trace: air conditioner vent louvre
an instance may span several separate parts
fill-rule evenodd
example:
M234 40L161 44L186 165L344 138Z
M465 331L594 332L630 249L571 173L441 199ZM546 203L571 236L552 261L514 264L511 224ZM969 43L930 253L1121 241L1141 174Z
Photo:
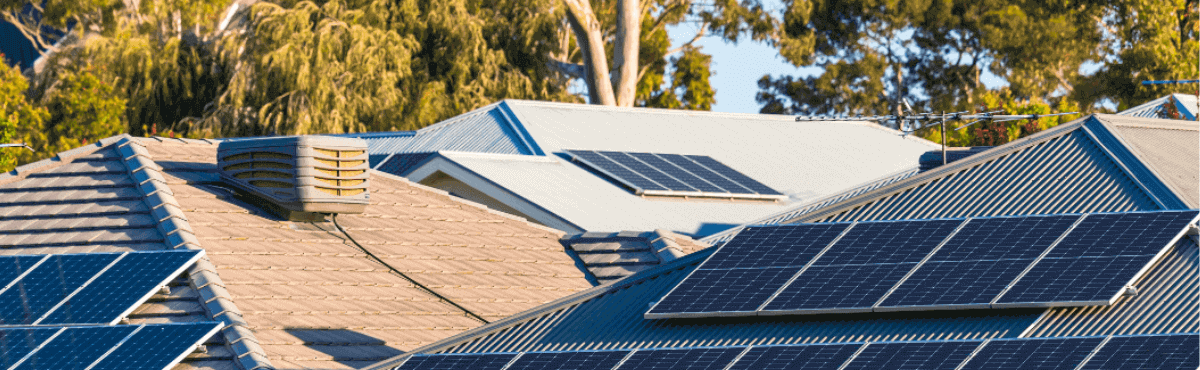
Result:
M289 212L314 213L361 213L369 201L369 178L366 143L360 139L317 136L286 137L226 140L219 145L218 164L223 181L255 197Z

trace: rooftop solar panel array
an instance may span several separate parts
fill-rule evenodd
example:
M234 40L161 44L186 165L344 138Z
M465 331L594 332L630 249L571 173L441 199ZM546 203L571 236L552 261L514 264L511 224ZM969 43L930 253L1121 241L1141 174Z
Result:
M505 370L537 369L542 370L778 370L847 370L851 369L934 370L1016 369L1067 370L1137 369L1142 370L1194 370L1200 367L1200 334L1187 334L1053 338L1013 338L1009 339L788 345L714 347L565 352L536 352L501 354L419 354L411 357L394 370L436 370L458 368Z
M128 325L112 326L0 328L0 368L12 370L37 369L57 369L130 370L151 369L160 370L172 367L219 330L221 323L205 323Z
M0 286L0 325L114 324L151 296L159 287L163 286L202 256L203 252L198 250L44 255L40 256L0 256L0 277L5 279Z
M630 188L640 195L686 196L705 197L761 199L773 200L786 199L785 195L743 174L708 156L604 151L576 150L566 151L574 160L610 177Z
M648 319L687 317L735 316L978 308L1081 306L1111 304L1180 238L1197 217L1198 211L1160 211L1107 214L1067 215L787 225L749 227L720 248L645 314Z

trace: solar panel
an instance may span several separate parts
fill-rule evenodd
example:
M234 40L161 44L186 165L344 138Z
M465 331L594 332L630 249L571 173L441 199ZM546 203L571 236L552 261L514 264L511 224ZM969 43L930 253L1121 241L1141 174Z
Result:
M1054 338L1030 340L1024 339L993 340L989 342L963 366L961 370L1075 370L1104 339L1092 336L1092 338Z
M916 264L905 263L903 264L889 264L846 266L813 266L806 270L790 285L785 288L762 311L783 311L787 312L808 310L831 311L870 311L872 306Z
M871 343L842 369L846 370L871 369L906 370L953 370L964 360L982 343L978 341L963 341L959 342L920 342L898 343Z
M567 152L577 161L622 183L641 195L653 195L756 199L777 200L786 198L785 195L729 167L710 157L704 156L606 151L568 150Z
M1198 211L1162 211L1107 214L1000 217L979 219L860 222L848 226L838 223L748 227L719 249L644 315L648 319L687 317L768 315L910 310L1109 305L1157 260L1196 218ZM799 272L782 285L783 268L799 268ZM1115 247L1111 239L1133 245L1127 249ZM776 286L782 287L771 294L765 292ZM1104 238L1093 238L1090 229ZM737 273L715 272L738 269Z
M718 348L671 349L653 350L640 350L632 354L616 369L623 370L722 370L742 352L745 348L733 347Z
M747 227L739 233L738 237L722 246L720 252L713 255L699 268L704 269L751 268L786 267L803 267L847 228L848 224L826 224L812 224L764 227Z
M201 257L200 252L192 250L155 252L129 253L98 277L37 324L42 325L77 323L114 323L126 315L151 296L156 289L180 274Z
M779 346L753 347L734 363L730 370L836 370L852 356L863 345L859 344L832 344L830 345Z
M29 325L38 319L118 258L120 254L72 254L70 255L53 255L36 268L30 271L19 281L0 294L0 325Z
M588 351L586 352L559 352L525 353L504 370L576 370L611 369L628 355L630 351Z
M0 257L0 290L14 283L17 278L27 271L38 262L45 258L45 256L38 256L23 255L19 256L14 256Z
M707 313L714 315L721 313L744 312L751 314L764 302L798 272L801 268L787 268L704 270L696 270L651 309L651 313L670 313L675 314L698 313Z
M1190 334L1114 337L1097 350L1095 355L1087 361L1081 370L1120 370L1135 369L1140 370L1195 369L1200 368L1200 335L1194 333Z
M221 323L198 323L73 327L0 328L0 335L14 345L4 347L0 357L4 359L5 369L83 369L87 368L100 370L133 369L166 369L173 366L219 330Z
M400 366L394 368L398 370L456 370L461 369L484 370L502 370L517 354L457 354L435 355L415 355L411 357Z

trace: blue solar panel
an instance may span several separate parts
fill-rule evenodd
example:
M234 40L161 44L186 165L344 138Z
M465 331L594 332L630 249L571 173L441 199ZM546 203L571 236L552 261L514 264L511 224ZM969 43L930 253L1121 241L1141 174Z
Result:
M882 306L976 305L989 303L1034 260L1032 259L1017 260L950 262L928 262L923 265L906 280L883 302Z
M761 269L696 270L669 294L653 307L650 313L702 313L725 312L753 312L775 292L787 282L801 268L768 268Z
M80 255L54 255L30 272L22 279L0 295L0 324L9 325L30 325L117 258L120 254L82 254Z
M852 356L862 344L834 344L832 345L774 346L752 348L733 365L729 370L836 370Z
M672 164L652 153L628 153L641 161L686 184L691 187L704 192L723 193L727 192L726 190L708 182L683 169Z
M1106 302L1114 298L1131 278L1150 261L1153 256L1117 256L1110 257L1051 259L1044 259L1040 261L1007 292L1000 299L997 303L1062 302Z
M159 370L168 368L193 351L195 347L214 334L221 324L213 323L164 324L156 325L148 325L137 331L101 360L92 370Z
M25 328L21 329L4 329L0 330L0 368L7 369L11 367L60 330L60 328Z
M200 251L192 250L129 253L74 296L37 324L41 325L75 323L114 323L150 295L155 290L181 272L199 257Z
M1089 214L1046 256L1050 258L1156 254L1166 247L1174 237L1186 228L1188 223L1196 218L1198 211L1170 211L1164 212L1104 214Z
M840 265L919 262L940 243L963 221L959 220L931 220L923 221L874 222L855 224L837 244L815 262L815 266Z
M586 351L583 352L524 353L505 370L578 370L611 369L623 359L631 351Z
M753 191L707 168L684 156L675 154L657 154L662 158L675 165L686 170L690 173L722 188L731 193L748 194L753 194Z
M638 160L627 153L602 151L598 153L613 161L618 163L670 190L677 191L698 191L691 187L659 170Z
M446 355L414 355L395 370L457 370L461 369L484 370L502 370L517 354L450 354Z
M902 343L871 343L845 367L845 370L871 369L906 370L954 370L981 342L967 341L965 342L924 342Z
M598 169L602 170L619 179L644 190L666 190L668 189L629 169L624 167L595 152L589 151L567 151L572 155L586 162L590 165Z
M985 345L981 350L966 363L962 370L984 370L988 369L1005 370L1073 370L1102 342L1103 338L1094 337L1092 338L1061 338L994 340Z
M667 350L648 350L638 351L631 355L618 369L623 370L722 370L745 348L722 348L671 349Z
M43 256L32 256L25 255L21 256L6 256L0 257L0 290L11 283L23 273L45 257Z
M893 286L917 264L911 263L898 264L867 265L851 266L813 266L806 270L790 285L781 292L763 309L770 311L853 309L870 309Z
M788 267L802 267L813 259L818 253L832 242L849 224L823 223L821 224L809 224L759 227L748 227L743 230L732 240L723 246L699 268L705 269Z
M739 172L708 156L687 155L686 157L729 179L734 181L747 188L759 194L770 195L782 195L781 193Z
M1184 369L1193 370L1200 367L1200 335L1192 334L1114 337L1102 346L1096 353L1084 366L1081 370L1169 370Z
M69 328L64 330L37 350L27 359L15 368L19 370L26 369L84 369L101 357L117 343L129 336L138 327L134 326L98 326L96 327L85 327Z
M1012 259L1033 259L1037 257L1057 239L1081 216L1023 217L1009 217L985 219L972 219L960 229L958 233L931 257L930 261L962 261Z

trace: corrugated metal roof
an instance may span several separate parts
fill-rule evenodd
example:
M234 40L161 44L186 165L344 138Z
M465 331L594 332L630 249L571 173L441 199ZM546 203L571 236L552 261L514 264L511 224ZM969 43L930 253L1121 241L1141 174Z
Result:
M511 120L511 113L504 102L496 103L453 117L441 122L413 132L346 134L337 136L357 137L367 140L369 152L375 155L388 155L398 153L430 153L443 150L488 153L536 155L541 154L535 143L531 142Z
M697 345L824 342L858 340L895 340L1027 335L1078 335L1195 332L1198 283L1196 277L1197 253L1194 241L1181 243L1137 284L1141 295L1124 299L1111 309L1075 308L1027 311L997 310L926 312L927 318L885 318L868 314L729 319L645 320L642 315L650 303L660 298L714 249L697 252L681 260L581 294L420 349L415 352L481 352L666 347ZM1177 196L1154 179L1136 154L1121 146L1120 133L1093 117L1087 117L924 173L888 183L819 210L803 213L790 221L873 220L1122 211L1188 208ZM1122 122L1121 117L1109 116L1104 120ZM1012 315L993 318L971 315Z
M1143 104L1117 113L1119 115L1148 118L1171 119L1168 115L1166 107L1173 104L1175 110L1183 117L1180 118L1195 121L1197 112L1200 112L1200 106L1195 95L1181 94L1172 94L1155 99Z
M1184 121L1147 120L1128 118L1114 120L1109 116L1098 116L1101 120L1114 127L1123 141L1155 172L1156 176L1165 182L1192 208L1200 207L1200 160L1200 124Z

